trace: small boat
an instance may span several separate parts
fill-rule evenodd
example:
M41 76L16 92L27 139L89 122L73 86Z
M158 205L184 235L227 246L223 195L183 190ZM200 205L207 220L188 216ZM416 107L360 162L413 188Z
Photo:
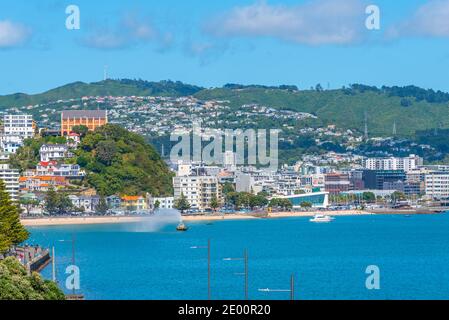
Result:
M333 217L322 215L315 215L313 219L310 219L310 222L321 223L328 223L335 219L331 218Z
M184 232L188 230L188 227L182 222L177 226L176 230L179 231Z

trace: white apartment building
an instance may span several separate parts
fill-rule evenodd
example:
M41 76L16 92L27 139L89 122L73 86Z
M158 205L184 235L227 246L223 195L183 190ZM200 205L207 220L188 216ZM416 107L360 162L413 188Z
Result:
M4 136L18 136L22 138L22 139L26 139L34 137L35 128L32 115L14 115L8 114L3 116Z
M4 136L0 136L0 147L4 153L9 154L15 154L20 147L23 146L23 138L19 136L12 136L2 135Z
M173 178L174 194L174 198L176 199L180 198L182 193L186 197L192 209L197 209L201 211L206 209L210 209L210 203L214 196L219 200L221 197L219 185L217 177L213 176L178 176Z
M423 165L423 159L420 157L412 154L408 157L398 158L400 157L380 158L368 158L364 160L364 168L370 170L402 170L406 172L416 169L419 166Z
M446 198L449 197L449 172L433 172L425 175L425 192L426 196L436 199Z
M0 164L0 179L4 181L6 191L8 192L11 198L11 200L16 201L18 200L19 186L19 170L10 168L9 164Z
M47 162L55 160L59 160L73 156L69 151L69 149L67 145L59 144L46 144L42 145L39 152L40 152L40 161L43 162Z
M157 200L159 203L159 209L173 209L174 203L174 197L166 197L162 198L152 198L152 200L153 208Z

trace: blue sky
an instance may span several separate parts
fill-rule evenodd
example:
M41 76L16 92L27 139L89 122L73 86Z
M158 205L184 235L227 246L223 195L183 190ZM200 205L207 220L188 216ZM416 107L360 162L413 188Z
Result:
M75 81L92 82L102 80L104 66L108 65L108 75L112 78L140 78L153 81L168 79L209 87L232 83L276 85L293 84L305 89L320 83L325 87L337 88L352 83L362 83L372 85L414 85L449 91L449 0L325 0L293 1L289 0L239 1L170 0L96 1L74 0L70 1L48 0L0 0L0 95L18 92L36 93ZM369 3L380 7L381 29L372 31L365 28L365 8ZM72 4L80 8L80 30L67 30L65 24L67 16L66 7Z

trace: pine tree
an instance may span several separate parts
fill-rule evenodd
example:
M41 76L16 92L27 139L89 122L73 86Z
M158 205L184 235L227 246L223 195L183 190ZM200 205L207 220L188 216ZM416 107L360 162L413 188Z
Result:
M187 210L191 208L191 206L184 194L182 193L180 197L180 198L175 201L174 208L175 208L182 212L180 213L182 214Z
M11 201L9 194L6 192L4 182L0 179L0 252L4 253L13 245L17 245L21 243L27 239L29 235L28 231L24 228L20 221L20 210L18 206L14 205Z

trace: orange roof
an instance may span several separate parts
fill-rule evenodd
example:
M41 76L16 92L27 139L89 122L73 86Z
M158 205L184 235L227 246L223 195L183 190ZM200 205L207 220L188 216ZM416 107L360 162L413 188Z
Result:
M28 177L19 177L19 182L24 182L28 180Z
M137 200L142 199L142 197L138 196L123 196L122 199L124 201L139 201Z

